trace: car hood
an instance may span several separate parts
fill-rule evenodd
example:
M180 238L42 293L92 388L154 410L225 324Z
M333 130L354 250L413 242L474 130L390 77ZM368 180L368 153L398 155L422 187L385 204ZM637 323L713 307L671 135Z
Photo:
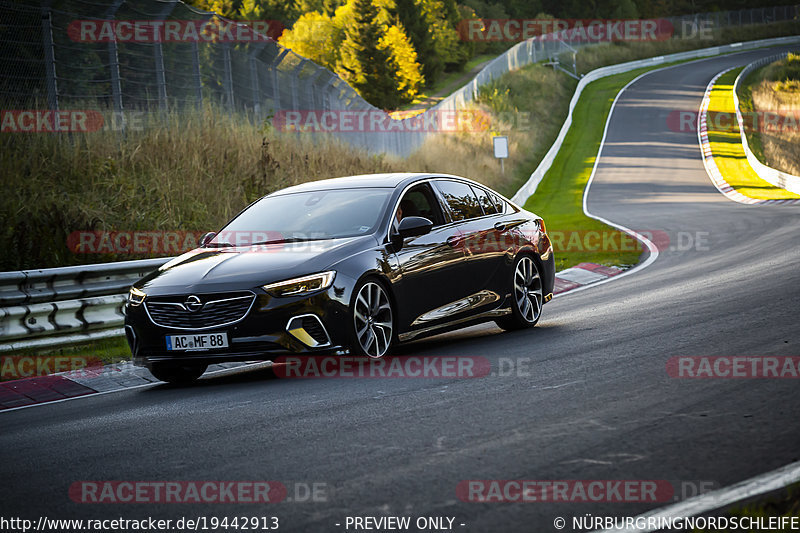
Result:
M366 247L374 246L378 243L372 235L348 238L227 248L198 248L173 259L134 285L150 295L179 294L187 292L214 292L254 288L266 284L326 270L336 262Z

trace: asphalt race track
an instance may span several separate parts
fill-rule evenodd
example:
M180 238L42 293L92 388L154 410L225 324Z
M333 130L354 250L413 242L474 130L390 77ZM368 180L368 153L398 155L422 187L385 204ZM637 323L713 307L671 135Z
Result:
M455 488L463 480L669 480L679 498L701 486L722 487L800 460L800 393L796 379L673 379L666 372L666 362L674 356L800 356L797 328L800 297L800 206L745 206L726 199L713 187L702 165L696 131L672 132L666 125L670 110L697 110L705 87L716 72L778 51L769 49L705 60L651 73L630 86L618 100L588 202L589 211L633 229L666 231L672 242L650 267L606 284L560 297L545 306L543 319L533 331L507 333L486 325L405 345L402 355L479 356L492 361L493 376L471 379L278 379L269 368L209 377L190 389L158 385L0 414L0 515L28 518L172 518L206 516L278 516L281 531L344 531L347 516L454 517L453 530L476 532L554 532L553 521L579 515L633 516L666 503L598 503L576 502L478 503L460 501ZM69 500L68 487L80 480L273 480L285 484L293 501L268 504L80 504ZM296 501L313 482L324 488L313 501Z

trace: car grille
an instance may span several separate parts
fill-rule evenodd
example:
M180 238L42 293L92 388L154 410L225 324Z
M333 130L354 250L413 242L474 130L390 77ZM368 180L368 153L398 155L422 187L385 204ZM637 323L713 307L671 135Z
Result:
M256 296L250 292L238 292L236 293L222 293L198 295L203 306L198 310L192 312L185 307L186 296L174 297L158 297L144 303L151 321L158 326L181 329L206 329L234 323L244 318L250 308Z

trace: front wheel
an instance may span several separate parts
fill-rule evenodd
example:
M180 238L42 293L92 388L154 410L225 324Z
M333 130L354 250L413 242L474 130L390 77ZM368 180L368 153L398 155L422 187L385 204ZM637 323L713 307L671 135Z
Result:
M181 365L172 363L154 363L148 367L152 375L158 380L174 384L188 384L193 382L201 376L208 367L204 364Z
M512 287L512 294L513 300L511 304L512 313L496 321L501 328L508 330L520 329L534 326L540 318L544 301L542 279L536 263L531 256L523 255L516 258L513 270Z
M377 359L382 357L388 353L394 339L394 317L391 303L388 293L383 284L375 279L369 278L360 283L356 288L351 306L352 336L351 349L354 354Z

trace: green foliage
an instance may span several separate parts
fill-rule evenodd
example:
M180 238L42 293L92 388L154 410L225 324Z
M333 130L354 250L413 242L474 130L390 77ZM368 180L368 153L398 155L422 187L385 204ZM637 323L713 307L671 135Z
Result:
M383 31L378 19L378 8L369 0L354 0L354 19L345 31L345 39L341 47L341 55L336 69L343 78L367 100L376 106L387 109L393 109L400 103L399 92L399 84L394 74L391 62L391 52L380 45Z
M336 69L341 45L345 38L345 33L341 18L332 17L318 12L310 12L301 16L291 30L285 30L279 40L280 44L291 49L298 54L332 70Z
M416 49L395 12L393 17L394 5L388 2L380 3L361 0L349 0L346 4L337 8L333 16L320 12L313 12L302 15L290 30L285 30L279 41L282 45L336 72L347 81L369 102L379 107L393 109L402 103L410 101L417 95L424 81Z
M273 0L189 0L185 2L201 10L216 12L223 17L234 20L276 20L287 22L295 19L307 11L310 6L303 2L297 3L293 1Z
M422 67L422 73L428 84L432 84L443 69L443 63L438 56L434 47L433 37L417 0L396 0L394 8L392 13L396 20L406 31L411 43L416 51L417 58Z
M390 52L392 65L395 69L395 77L397 81L401 102L410 102L419 91L424 82L424 78L417 60L417 53L409 38L404 31L402 25L391 25L381 39L380 46Z
M795 91L800 89L800 54L788 53L787 58L783 60L775 62L764 68L761 78L768 81L775 82L772 89L780 91Z

